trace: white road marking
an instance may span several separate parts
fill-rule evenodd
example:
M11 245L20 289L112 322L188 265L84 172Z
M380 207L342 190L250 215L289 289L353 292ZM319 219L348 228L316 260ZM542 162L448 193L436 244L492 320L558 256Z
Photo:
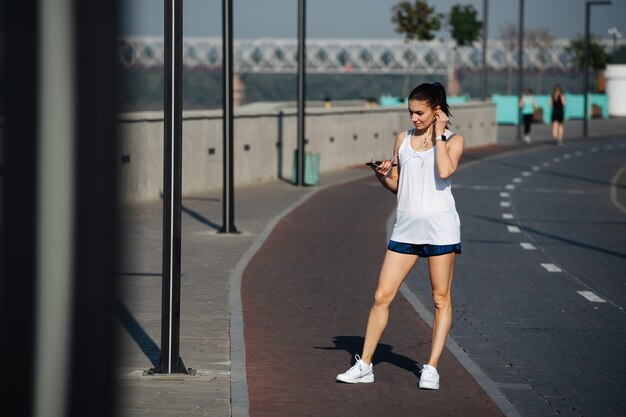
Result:
M501 207L510 207L511 203L507 201L501 201L500 204Z
M513 190L515 189L515 185L511 184L507 184L505 187L505 189L509 190Z
M500 192L500 197L506 198L510 197L510 193L508 192Z
M583 154L583 152L579 150L580 151L576 151L575 154L577 156L582 156Z
M596 152L598 151L598 148L596 147L592 147L590 151L595 153Z
M611 180L610 197L613 204L622 211L626 214L626 208L619 201L617 197L617 190L620 185L618 182L626 168L626 166L624 166L618 170Z
M606 303L606 300L605 300L591 291L577 291L578 295L579 294L591 302L604 303Z
M543 161L542 166L547 167L548 167L552 164L549 162L544 162Z
M452 187L456 189L462 189L483 190L496 190L501 188L498 186L478 185L460 184L453 184Z
M553 157L553 162L558 163L562 160L561 159L557 157L555 157L554 159Z
M513 214L509 213L503 213L502 216L503 219L512 219L514 218Z
M521 175L525 177L527 177L531 176L531 172L527 171L523 171Z
M540 170L541 168L538 166L534 166L531 168L533 172L534 170L535 172Z
M538 249L531 243L527 242L520 242L520 245L523 249L528 250L534 250Z
M522 191L526 192L547 193L563 194L588 195L597 195L599 192L591 190L567 189L561 189L539 188L527 188Z
M512 225L508 225L507 228L507 230L511 233L521 233L520 227Z
M550 263L541 263L541 266L549 272L558 273L562 272L562 271L559 267L554 264Z
M522 181L522 179L518 177L512 179L513 183L521 183Z
M565 154L561 157L564 159L570 159L571 157L571 155L569 154Z

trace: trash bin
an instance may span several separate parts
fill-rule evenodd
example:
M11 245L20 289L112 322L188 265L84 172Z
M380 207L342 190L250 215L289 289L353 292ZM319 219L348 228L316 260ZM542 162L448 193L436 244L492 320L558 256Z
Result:
M310 186L319 185L320 154L316 153L305 152L304 165L304 185ZM293 164L292 173L292 181L294 184L297 182L298 156L298 148L294 152Z

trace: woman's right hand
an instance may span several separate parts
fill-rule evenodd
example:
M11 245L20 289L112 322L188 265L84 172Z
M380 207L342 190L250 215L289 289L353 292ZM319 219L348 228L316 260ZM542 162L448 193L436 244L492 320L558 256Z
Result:
M392 166L392 161L390 160L383 160L380 165L376 167L372 167L375 171L377 177L382 178L388 176L391 170ZM371 161L374 162L374 160Z

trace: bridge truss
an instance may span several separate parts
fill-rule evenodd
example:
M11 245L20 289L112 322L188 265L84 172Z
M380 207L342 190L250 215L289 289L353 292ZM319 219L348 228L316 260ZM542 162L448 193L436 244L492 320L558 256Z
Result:
M308 39L307 44L307 72L321 74L353 73L358 74L403 74L408 70L413 73L432 74L447 73L454 60L458 69L477 71L482 67L482 48L480 42L471 47L458 48L457 55L453 54L454 43L450 41L436 41L407 43L395 40L348 40ZM273 39L237 40L234 45L235 70L240 73L297 73L297 41L293 39ZM164 50L163 39L159 37L130 37L119 39L118 51L121 64L127 68L150 69L163 68ZM573 71L573 56L566 48L570 40L554 40L543 47L524 45L524 68L531 71ZM222 51L221 38L186 37L184 41L183 62L187 70L217 70L221 69ZM490 70L517 69L517 49L515 43L498 40L489 40L487 47L487 64ZM606 42L602 44L608 49L610 44Z

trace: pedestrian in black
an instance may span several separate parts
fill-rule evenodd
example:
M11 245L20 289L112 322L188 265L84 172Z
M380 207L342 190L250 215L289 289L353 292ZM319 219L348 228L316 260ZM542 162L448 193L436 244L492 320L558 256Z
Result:
M552 93L550 103L552 110L551 118L552 124L552 137L555 144L559 145L563 145L564 125L564 118L565 96L560 85L556 84Z

